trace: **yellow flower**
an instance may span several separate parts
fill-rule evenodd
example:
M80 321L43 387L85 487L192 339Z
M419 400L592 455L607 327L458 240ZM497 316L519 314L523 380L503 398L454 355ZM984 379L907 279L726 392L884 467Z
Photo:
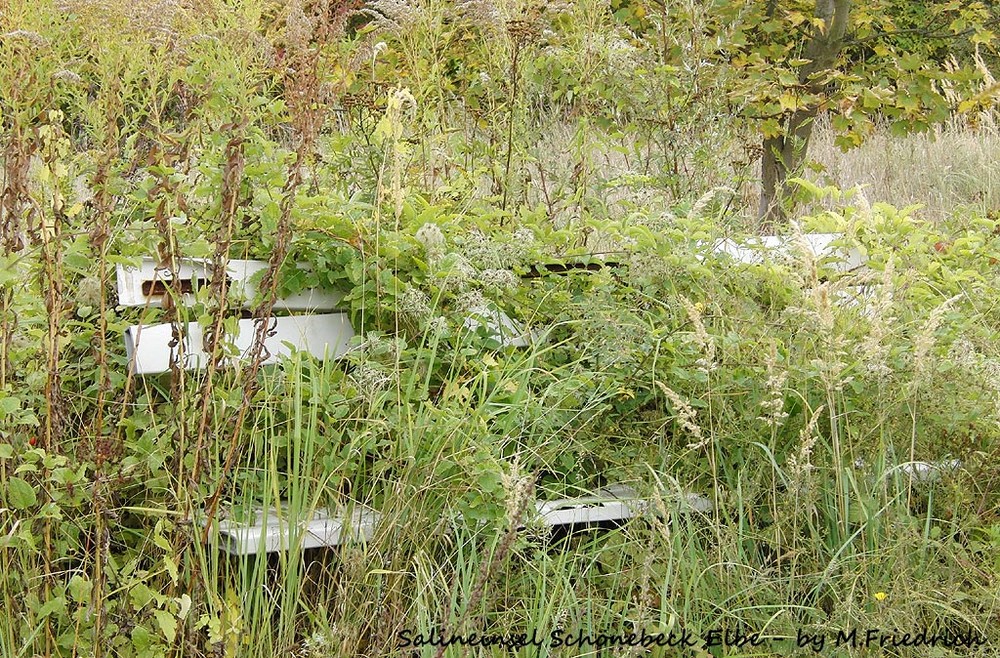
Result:
M879 591L874 594L874 598L878 601L883 601L888 597L887 593L883 591Z

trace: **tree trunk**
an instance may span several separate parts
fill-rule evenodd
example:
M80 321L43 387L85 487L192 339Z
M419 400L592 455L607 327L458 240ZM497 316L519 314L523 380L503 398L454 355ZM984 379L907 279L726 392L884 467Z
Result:
M786 206L791 197L792 190L788 184L788 177L799 173L804 162L817 111L813 108L794 112L788 120L781 135L764 139L761 160L761 173L762 189L758 214L764 228L769 229L781 224L787 219Z
M790 196L790 190L787 183L788 177L798 172L804 162L818 108L811 106L797 109L784 120L782 135L764 138L761 160L761 176L762 188L758 215L764 227L770 228L786 221L786 204ZM816 0L816 16L823 20L823 28L815 30L804 47L804 59L808 60L799 70L799 85L812 93L820 93L825 83L821 74L831 68L839 55L848 24L848 20L852 4L852 0Z

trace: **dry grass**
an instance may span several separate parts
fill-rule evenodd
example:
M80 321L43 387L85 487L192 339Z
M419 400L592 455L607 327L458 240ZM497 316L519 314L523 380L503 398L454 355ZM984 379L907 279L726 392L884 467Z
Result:
M891 135L887 129L877 130L860 148L844 153L834 143L835 134L826 121L818 125L810 149L810 159L821 166L820 172L808 172L807 177L818 183L837 186L843 189L859 188L859 196L870 203L887 202L900 207L918 203L924 207L920 214L926 219L940 220L962 211L977 211L981 213L1000 208L1000 171L996 168L1000 157L1000 129L995 120L985 120L976 129L953 122L924 134L899 137Z

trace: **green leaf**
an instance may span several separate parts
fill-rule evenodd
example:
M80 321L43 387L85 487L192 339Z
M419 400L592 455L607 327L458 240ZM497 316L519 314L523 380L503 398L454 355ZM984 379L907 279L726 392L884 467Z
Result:
M150 602L154 597L154 593L149 587L142 583L138 583L130 589L129 595L134 609L138 611Z
M17 397L4 397L0 399L0 419L5 418L13 414L19 410L21 406L21 400Z
M38 613L39 618L44 618L55 613L63 612L65 611L67 602L65 597L60 596L51 599L41 606Z
M79 603L82 603L90 599L92 588L92 583L86 578L78 574L72 577L68 584L68 590L73 600Z
M147 629L141 626L137 626L132 630L131 637L133 647L139 651L143 651L149 648L154 642L153 637Z
M179 577L179 572L177 563L169 555L165 555L163 559L164 561L164 565L175 585L178 581Z
M37 497L33 487L29 483L22 479L17 477L13 477L9 479L8 488L8 498L9 502L14 508L23 510L35 505L37 501Z
M175 617L169 612L162 610L154 610L153 614L161 631L168 642L173 643L176 637L177 621Z

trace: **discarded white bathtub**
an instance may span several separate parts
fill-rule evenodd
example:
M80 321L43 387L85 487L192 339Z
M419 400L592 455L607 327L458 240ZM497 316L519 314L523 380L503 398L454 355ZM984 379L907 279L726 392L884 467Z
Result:
M489 337L495 340L503 347L526 347L536 340L537 336L532 332L525 330L523 326L492 304L488 304L471 309L464 322L464 327L472 332L484 329Z
M804 233L800 242L792 235L785 236L767 235L750 238L741 243L727 238L716 243L713 247L714 253L723 254L745 264L762 264L769 258L793 258L803 246L809 249L813 258L840 272L853 271L865 265L865 259L858 248L834 245L845 236L841 233Z
M319 359L337 358L346 353L354 331L346 314L333 312L343 295L337 292L309 288L300 293L276 300L273 308L277 311L298 311L304 314L269 318L268 337L263 341L267 356L262 363L273 363L295 351L306 352ZM175 358L180 358L183 369L206 368L209 356L203 349L204 330L196 321L182 324L182 336L178 345L173 345L173 326L168 323L131 326L125 332L126 352L132 373L142 375L167 372ZM136 307L161 307L174 286L168 270L158 267L154 259L144 258L139 267L117 266L117 280L120 305ZM231 301L239 307L249 308L256 298L257 288L251 279L269 266L265 261L231 260L227 268ZM181 297L176 304L187 306L195 304L194 291L210 283L209 262L203 259L182 259L177 272ZM224 340L225 365L233 365L250 356L256 331L254 319L237 320L235 331L226 333Z
M937 462L925 462L919 461L903 463L891 470L897 470L901 473L908 476L915 482L926 483L938 481L944 473L953 473L959 470L961 466L961 461L956 459Z
M117 265L117 277L119 305L137 307L162 307L165 299L174 285L169 270L158 266L154 259L144 257L138 267ZM229 260L227 268L231 299L235 299L243 308L249 308L257 297L257 286L251 279L268 268L268 262L251 260ZM343 296L341 293L313 288L284 298L276 299L274 310L319 312L334 310ZM191 306L194 302L194 291L210 284L209 260L201 259L181 259L177 272L182 299L176 301L178 306ZM298 268L308 269L307 265L299 263Z
M379 514L367 506L356 504L350 513L334 515L324 508L317 508L308 519L293 524L297 531L297 548L304 549L323 547L333 547L348 543L364 542L371 538L379 519ZM254 521L247 523L238 523L230 519L220 520L217 525L221 548L234 555L243 555L275 552L288 550L292 536L291 530L293 521L289 518L288 510L282 515L274 509L256 511Z
M265 338L266 357L261 363L269 364L296 351L307 352L318 359L337 358L349 351L349 341L354 335L353 328L346 314L322 314L271 318L270 335ZM187 324L181 344L172 347L172 324L134 325L125 331L126 352L132 373L139 375L155 374L169 371L176 354L182 355L182 367L187 370L207 367L209 356L203 349L203 328L195 321ZM227 349L236 352L223 360L226 365L232 365L250 357L256 330L253 319L238 320L238 333L226 333Z
M317 509L308 518L296 523L289 519L287 510L281 515L276 509L254 511L253 521L241 523L226 519L217 522L220 547L233 555L247 555L287 550L292 542L290 529L295 526L298 534L297 547L303 549L322 547L333 548L344 544L368 541L372 538L381 516L377 511L367 506L356 504L350 513L335 514L324 508ZM586 526L609 522L627 521L650 510L649 502L639 497L630 486L614 484L599 490L596 495L550 501L535 501L535 516L527 520L552 528L570 526ZM682 512L710 512L713 508L710 500L697 494L688 493L679 507Z
M641 500L633 489L625 485L611 485L598 491L597 495L577 498L552 501L536 501L537 520L543 524L549 526L572 525L582 525L613 521L624 521L640 514L647 504Z

